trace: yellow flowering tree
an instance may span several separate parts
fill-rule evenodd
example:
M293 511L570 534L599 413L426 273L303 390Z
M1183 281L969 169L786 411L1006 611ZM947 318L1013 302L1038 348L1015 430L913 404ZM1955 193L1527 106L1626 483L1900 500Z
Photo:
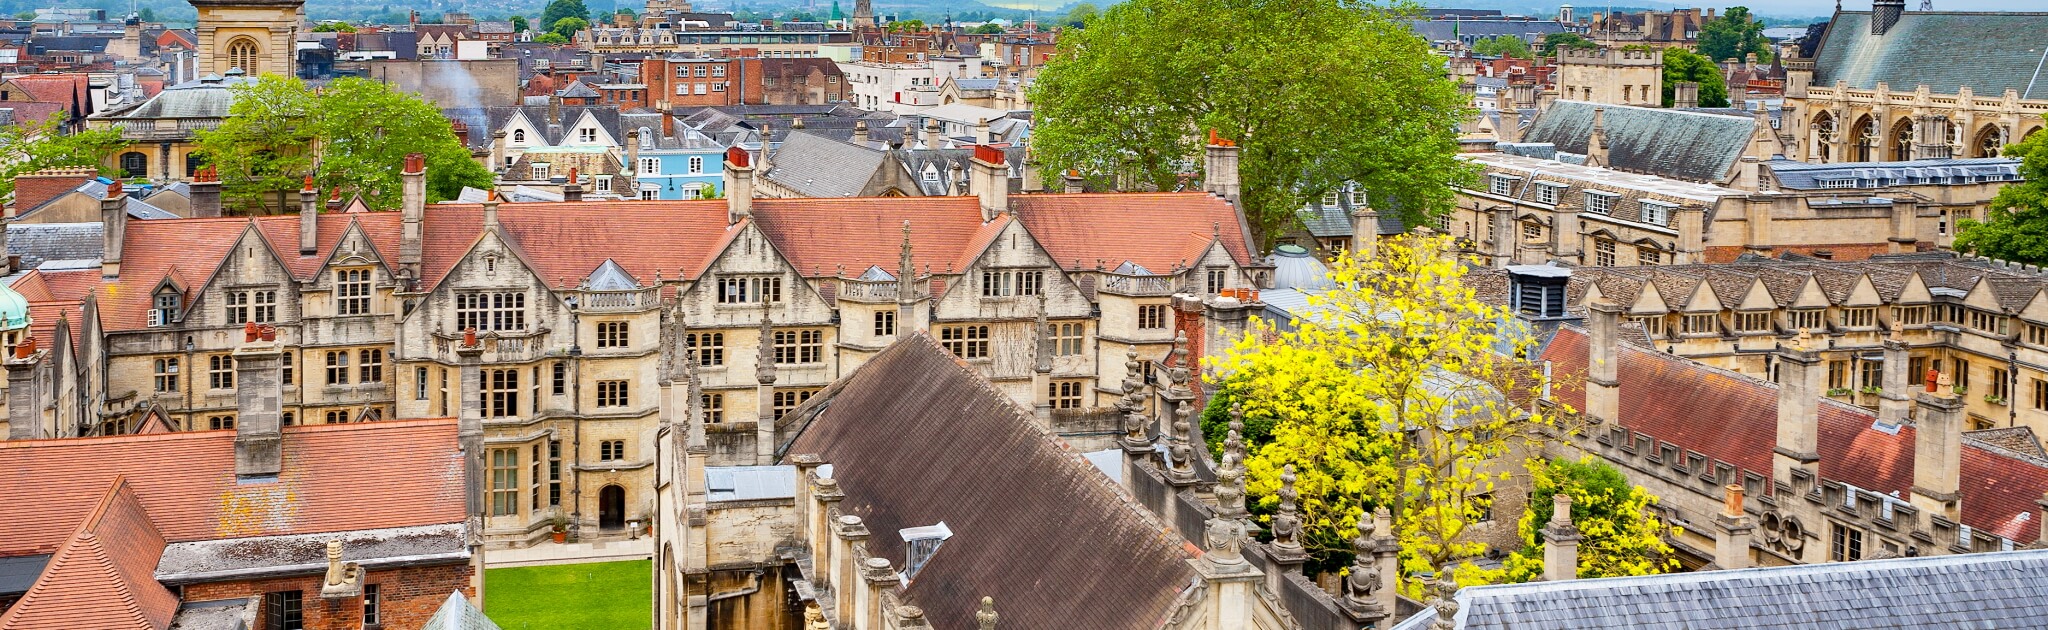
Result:
M1526 404L1541 393L1540 367L1521 358L1532 341L1505 307L1484 303L1461 280L1463 265L1448 252L1453 245L1446 237L1410 236L1383 243L1372 257L1348 253L1333 262L1330 278L1341 288L1309 297L1310 308L1288 328L1263 320L1220 360L1212 377L1227 385L1247 416L1274 419L1269 441L1255 446L1247 459L1248 490L1265 509L1274 503L1282 466L1295 465L1305 544L1323 560L1341 554L1361 515L1378 506L1390 509L1401 545L1405 577L1455 564L1460 582L1486 581L1489 574L1463 561L1484 552L1484 545L1464 535L1487 508L1495 484L1520 471L1521 453L1562 428L1551 411ZM1412 593L1417 582L1404 577L1403 586Z
M1557 460L1532 462L1529 467L1533 484L1532 499L1518 524L1524 547L1507 557L1498 581L1521 582L1536 580L1543 575L1542 531L1551 517L1552 498L1560 492L1572 496L1572 521L1582 537L1577 548L1578 560L1577 577L1588 578L1659 574L1679 568L1672 548L1662 536L1671 529L1660 522L1648 509L1658 499L1641 486L1632 485L1613 467L1588 457L1579 461Z

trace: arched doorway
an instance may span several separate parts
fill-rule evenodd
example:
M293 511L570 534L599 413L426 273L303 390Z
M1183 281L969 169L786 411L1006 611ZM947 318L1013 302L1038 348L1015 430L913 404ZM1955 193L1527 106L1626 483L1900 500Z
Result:
M1915 123L1908 117L1894 124L1885 144L1890 159L1897 161L1911 160L1915 143Z
M625 525L625 511L626 499L624 489L617 485L606 485L599 492L599 524L600 530L611 530L622 529Z
M1865 114L1852 128L1854 135L1850 140L1854 143L1854 161L1864 162L1877 160L1880 153L1877 148L1881 145L1881 136L1876 120Z
M1833 161L1832 144L1839 139L1839 131L1834 117L1828 112L1824 111L1816 115L1811 125L1814 146L1811 154L1814 161L1824 163Z
M1971 143L1971 157L1998 157L2001 153L2005 144L2004 130L1996 124L1990 124L1984 126L1977 134Z
M148 160L145 154L131 151L121 154L119 158L119 164L122 171L121 176L125 178L146 177L147 173Z

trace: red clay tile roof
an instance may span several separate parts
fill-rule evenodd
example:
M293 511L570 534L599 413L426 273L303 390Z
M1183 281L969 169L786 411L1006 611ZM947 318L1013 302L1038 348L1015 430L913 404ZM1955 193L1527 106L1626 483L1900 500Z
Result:
M135 629L163 630L168 627L179 605L178 597L155 580L154 571L166 544L128 484L117 475L85 515L82 523L72 528L41 574L22 599L0 617L0 630L21 630L50 628Z
M1620 385L1619 425L1729 463L1769 479L1772 473L1777 421L1777 385L1624 344L1618 370ZM1822 477L1881 494L1909 495L1912 482L1916 428L1906 425L1895 435L1872 428L1875 417L1864 409L1824 399L1819 406L1819 470ZM2024 546L2039 537L2038 523L2017 516L2038 511L2035 501L2048 491L2048 466L1965 441L1960 469L1963 523L1977 530L1994 533ZM1561 374L1584 373L1588 348L1584 331L1563 327L1546 347L1543 357ZM1584 409L1583 387L1559 387L1554 393L1560 402Z
M0 442L0 505L10 506L8 517L0 520L0 556L49 553L63 543L67 526L90 508L96 491L123 475L166 539L173 542L240 537L316 533L461 522L464 518L464 477L453 418L287 427L284 431L283 472L273 482L239 483L234 472L233 430Z
M928 197L905 203L909 198L802 199L755 200L754 223L777 244L779 250L806 276L833 275L842 267L847 277L857 277L871 266L878 266L893 275L898 273L904 221L910 221L913 265L920 275L929 267L933 273L943 273L949 264L956 265L982 225L978 202L972 197Z
M841 508L866 520L869 552L900 563L905 549L897 530L944 522L952 533L904 590L938 628L968 628L982 596L993 597L1006 628L1159 628L1193 575L1186 543L1140 513L1102 473L1060 444L1005 395L920 332L897 342L808 404L823 411L796 435L788 453L820 455L845 494Z
M75 358L79 346L80 336L83 328L80 308L82 303L78 301L46 301L30 303L29 308L31 321L30 332L46 350L59 340L59 322L63 323L63 341L68 342Z
M1092 269L1097 259L1104 259L1106 270L1128 260L1157 273L1166 273L1190 251L1189 238L1206 239L1219 230L1230 254L1240 265L1252 262L1235 209L1223 200L1207 193L1102 193L1098 194L1044 194L1012 196L1009 200L1018 217L1063 266L1072 267L1078 259L1082 267Z

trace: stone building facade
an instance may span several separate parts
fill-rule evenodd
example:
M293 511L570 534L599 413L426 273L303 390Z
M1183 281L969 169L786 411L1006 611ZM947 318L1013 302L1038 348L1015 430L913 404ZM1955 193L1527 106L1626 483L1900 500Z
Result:
M302 0L193 0L192 4L199 11L195 33L198 39L198 73L227 76L233 69L249 76L272 74L289 77L296 76L296 39L305 19Z
M1609 104L1660 107L1663 87L1663 50L1623 47L1588 49L1559 47L1554 75L1555 88L1562 99Z
M1019 401L1039 399L1063 411L1105 406L1118 395L1101 384L1120 375L1113 357L1129 347L1160 357L1172 340L1174 292L1216 293L1252 284L1246 226L1229 201L1209 192L1009 196L998 150L965 197L754 200L747 152L728 153L724 201L426 204L423 162L408 160L400 212L324 213L316 191L303 192L300 216L133 221L108 211L102 265L91 269L34 271L15 282L42 323L74 327L37 352L9 362L9 374L37 382L7 407L16 437L66 437L134 431L139 416L158 415L179 431L235 427L241 414L235 348L247 324L277 327L281 422L289 426L461 415L482 426L488 496L483 534L494 543L525 544L543 539L558 518L584 536L622 535L649 516L656 435L677 411L653 386L668 364L695 362L718 464L750 464L771 457L757 432L900 335L925 330ZM1033 371L1031 321L1043 314L1057 332L1051 373ZM1220 174L1211 189L1234 193Z
M1795 159L1812 162L1871 161L1995 157L2004 148L2048 128L2048 88L2031 35L2048 28L2048 14L2028 13L1906 12L1901 1L1876 0L1871 11L1838 11L1815 49L1787 61L1786 110L1794 113L1786 130Z

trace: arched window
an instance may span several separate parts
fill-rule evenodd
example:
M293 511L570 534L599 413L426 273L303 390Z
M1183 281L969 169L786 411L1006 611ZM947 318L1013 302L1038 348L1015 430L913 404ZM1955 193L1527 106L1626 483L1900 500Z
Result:
M523 129L513 130L512 137L512 141L522 143L526 141L526 135Z
M230 41L227 48L227 57L231 68L238 68L250 75L258 74L262 71L259 47L254 40L246 37L240 37Z
M147 158L143 153L130 151L122 154L119 159L123 177L147 177Z

